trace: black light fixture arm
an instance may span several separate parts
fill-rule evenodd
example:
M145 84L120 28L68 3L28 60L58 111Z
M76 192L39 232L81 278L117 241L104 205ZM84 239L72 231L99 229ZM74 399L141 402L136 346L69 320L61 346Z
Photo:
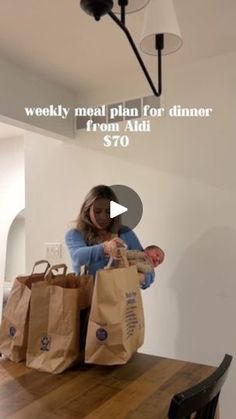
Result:
M118 4L120 5L121 17L121 21L124 26L125 24L126 8L126 7L128 4L128 0L121 0L121 1L119 0Z
M126 36L142 69L149 84L152 90L154 95L159 97L161 95L162 91L162 54L161 50L163 49L163 36L162 34L158 35L156 35L156 47L158 54L158 91L156 88L151 78L145 65L135 44L128 29L125 25L125 8L123 8L123 10L121 14L121 20L111 11L108 12L109 15L118 26L122 29Z
M160 96L162 92L162 51L164 47L164 34L156 34L156 43L155 47L157 51L158 63L158 91L156 88L142 59L138 50L134 42L128 29L125 24L126 6L128 6L129 0L118 0L118 5L120 6L120 10L121 18L119 19L112 11L113 4L113 0L80 0L80 4L82 9L88 14L94 17L96 21L100 20L101 16L108 14L113 20L122 30L125 34L141 67L150 86L155 96Z

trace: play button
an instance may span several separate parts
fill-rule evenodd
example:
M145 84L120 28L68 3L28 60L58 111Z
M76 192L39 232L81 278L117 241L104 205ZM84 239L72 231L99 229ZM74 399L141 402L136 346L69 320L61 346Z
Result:
M110 201L110 218L113 218L126 212L127 210L128 212L128 208L124 207L124 206L117 203L113 201Z
M142 202L138 194L132 189L126 186L122 185L111 185L110 187L115 195L117 199L110 201L110 218L114 218L120 215L122 225L131 228L129 229L134 229L141 219L143 212L143 207Z

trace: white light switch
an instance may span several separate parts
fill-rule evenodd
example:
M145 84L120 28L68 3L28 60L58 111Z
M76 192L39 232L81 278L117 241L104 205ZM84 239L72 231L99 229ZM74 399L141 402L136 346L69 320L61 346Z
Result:
M45 255L47 259L60 259L62 256L62 247L61 243L45 243Z

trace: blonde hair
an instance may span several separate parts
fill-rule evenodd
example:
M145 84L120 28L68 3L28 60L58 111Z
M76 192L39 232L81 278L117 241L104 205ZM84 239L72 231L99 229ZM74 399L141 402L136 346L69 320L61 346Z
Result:
M90 209L91 207L97 199L103 199L112 200L118 203L117 197L111 188L105 185L97 185L91 189L85 198L76 221L76 227L83 235L87 244L90 245L100 243L101 239L98 235L98 230L96 226L94 226L90 218ZM112 219L110 224L107 229L107 231L113 234L117 234L121 226L121 220L120 216L119 216Z

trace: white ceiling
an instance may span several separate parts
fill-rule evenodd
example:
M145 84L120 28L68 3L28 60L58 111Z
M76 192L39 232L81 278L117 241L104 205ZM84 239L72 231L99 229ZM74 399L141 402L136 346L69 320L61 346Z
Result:
M100 22L96 22L82 11L78 0L19 0L12 1L0 0L0 54L25 67L52 80L57 82L82 95L90 94L94 89L101 90L111 88L115 82L125 92L128 87L142 85L146 83L124 35L108 16L102 18ZM191 64L193 61L235 50L236 32L236 0L175 0L175 6L184 41L182 49L178 52L166 58L165 65L166 71L173 71L173 65ZM127 23L137 42L142 29L143 11L128 16ZM156 60L145 55L145 62L151 67L151 72L155 72Z

